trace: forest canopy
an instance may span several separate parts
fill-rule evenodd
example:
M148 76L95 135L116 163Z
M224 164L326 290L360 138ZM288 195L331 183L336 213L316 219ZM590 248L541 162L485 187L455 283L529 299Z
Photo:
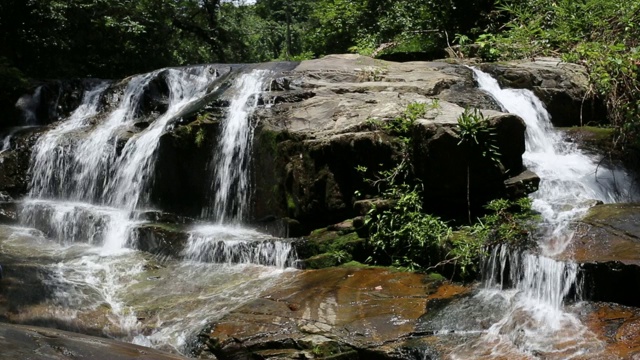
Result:
M447 0L254 0L49 0L3 0L0 4L0 105L7 105L5 100L22 91L28 84L27 79L74 77L118 78L167 66L221 62L229 63L308 59L334 53L352 52L389 59L411 59L428 60L445 57L444 48L462 46L455 53L464 57L471 45L485 61L531 58L549 55L560 57L565 61L585 64L590 72L594 96L606 97L612 123L635 139L640 132L640 94L637 70L640 63L640 2L633 0Z
M489 24L487 15L495 8L492 0L447 1L413 0L257 0L253 4L244 1L190 0L5 0L0 5L0 48L4 66L14 66L30 77L63 77L67 76L120 77L161 67L210 62L257 62L278 59L302 59L352 51L371 53L382 44L394 43L403 51L437 53L444 48L448 36L452 37L457 33L479 32Z

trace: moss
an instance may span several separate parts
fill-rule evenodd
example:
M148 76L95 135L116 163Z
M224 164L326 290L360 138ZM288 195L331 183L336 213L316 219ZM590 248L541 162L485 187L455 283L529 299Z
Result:
M359 237L356 232L352 232L345 235L341 235L341 231L333 231L326 228L313 230L307 238L303 245L298 248L298 253L302 258L306 258L311 263L306 266L312 268L318 268L332 266L336 266L349 261L354 260L364 262L368 254L366 247L366 240ZM339 259L330 259L329 256Z
M340 259L332 253L321 253L323 254L316 255L304 260L305 267L309 269L319 269L336 266L340 265Z
M278 133L270 130L262 129L260 132L259 137L260 143L262 148L266 150L270 150L273 154L277 152L277 145Z
M293 196L293 195L287 192L286 194L287 206L287 210L289 215L292 216L295 214L297 209L294 197Z
M202 147L203 144L205 139L205 132L203 128L199 128L196 134L195 139L195 144L198 148Z
M428 273L427 276L428 279L434 281L438 282L441 281L445 281L446 279L443 275L433 272L435 273Z
M609 127L582 126L584 127L559 128L562 130L583 149L589 151L609 151L613 149L614 145L613 141L615 136L616 129Z

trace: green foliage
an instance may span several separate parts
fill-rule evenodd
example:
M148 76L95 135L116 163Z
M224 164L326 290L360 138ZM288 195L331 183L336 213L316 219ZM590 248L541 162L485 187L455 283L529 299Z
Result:
M18 119L13 119L10 109L12 109L17 98L28 90L29 83L24 74L17 68L11 65L7 59L3 57L0 57L0 109L5 109L1 123L4 125L10 124Z
M479 54L483 61L489 61L489 62L498 60L501 56L501 52L496 43L497 41L495 35L491 34L481 34L476 41L476 43L479 47Z
M530 235L534 228L538 215L531 209L532 201L528 198L521 198L514 201L503 199L495 199L484 207L491 212L478 220L478 222L468 229L470 234L480 239L484 245L508 244L515 247L529 247L533 245L532 239Z
M501 155L497 143L495 130L481 112L477 108L472 111L465 109L463 113L457 118L457 130L460 137L459 145L468 146L472 152L478 152L484 157L491 159L494 163L499 164Z
M206 134L203 128L199 128L195 136L195 144L198 148L202 147L206 137Z
M419 270L437 262L441 255L441 247L451 233L451 228L444 222L438 218L422 212L422 198L419 186L411 186L405 183L392 184L388 189L383 192L383 198L393 201L393 207L379 212L375 207L367 214L365 222L370 225L371 235L369 239L369 244L374 255L373 262L387 263L396 266L406 267L412 270Z
M532 228L532 218L531 203L529 199L521 199L517 201L495 200L486 206L489 213L472 225L466 226L455 232L448 224L437 217L423 212L423 189L419 181L412 176L408 152L395 168L379 172L376 180L364 179L376 187L385 201L379 202L379 207L373 206L365 216L365 223L369 229L368 247L372 254L369 261L378 264L402 267L412 270L425 270L437 268L443 270L451 264L462 278L473 274L477 269L477 265L486 247L499 243L506 243L519 246L528 244L529 234ZM461 138L460 145L467 146L470 150L499 164L499 154L493 130L489 123L478 110L465 110L458 120L458 132ZM381 125L387 131L396 136L408 138L408 134L414 122L429 109L436 109L439 105L436 101L429 106L423 103L410 104L402 116ZM368 170L365 166L359 166L355 169L364 176Z
M534 246L535 242L530 235L534 230L538 216L531 208L531 200L527 198L521 198L514 201L503 199L495 199L485 206L489 213L480 218L474 225L462 227L460 232L449 238L450 251L447 257L449 262L454 261L464 277L467 273L476 271L479 258L487 248L499 244L507 244L513 247L530 248Z
M410 141L410 132L416 120L425 115L427 111L427 105L419 102L409 104L403 114L397 117L382 123L382 129L390 134L398 137L407 145Z

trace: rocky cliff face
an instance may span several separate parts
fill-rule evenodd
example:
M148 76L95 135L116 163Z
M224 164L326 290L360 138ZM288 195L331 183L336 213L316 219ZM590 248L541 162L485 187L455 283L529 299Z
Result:
M524 172L521 156L524 151L524 124L517 116L501 113L498 105L487 95L476 88L471 70L464 66L438 62L393 63L354 55L333 55L318 60L259 66L273 69L272 79L265 84L258 109L253 116L255 127L252 168L252 219L286 219L293 236L358 215L359 210L354 207L356 190L365 198L375 197L376 190L366 183L356 167L361 166L369 169L365 176L373 177L377 171L393 168L403 157L399 139L382 130L381 125L401 115L410 103L421 102L426 104L427 112L413 124L410 134L412 149L411 166L425 187L424 204L429 211L448 218L464 216L468 195L475 211L492 198L523 195L536 188L537 180L534 174ZM226 93L236 72L252 66L220 67L220 74L228 77L217 92L187 112L162 136L151 194L155 207L182 215L195 217L199 216L208 185L206 181L221 121L227 113L229 102ZM568 68L547 61L525 65L503 65L490 67L513 85L543 89L555 89L552 93L576 98L585 91L586 83L574 78L582 73L572 67ZM460 146L456 120L465 108L479 108L495 129L502 166L496 166L491 161ZM29 150L36 138L30 133L13 139L12 146L0 155L2 171L0 189L17 198L25 193ZM159 81L147 88L141 112L161 112L166 90ZM62 90L56 101L64 100L58 112L69 112L67 104L77 101L83 82L76 81L55 87ZM570 102L553 118L565 122L577 122L576 102ZM47 129L49 122L57 120L46 113L36 134ZM121 87L116 83L108 93L110 98L118 96ZM142 113L138 131L150 125ZM552 108L558 99L542 96ZM123 144L137 129L133 129L120 140ZM50 109L48 103L37 108Z

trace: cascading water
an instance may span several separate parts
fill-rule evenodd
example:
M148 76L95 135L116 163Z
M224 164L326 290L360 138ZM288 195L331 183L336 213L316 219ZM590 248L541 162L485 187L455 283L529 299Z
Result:
M215 66L199 66L179 69L165 69L133 77L120 84L97 82L87 84L80 106L67 118L41 136L34 147L29 171L31 178L29 196L21 201L20 220L23 225L40 230L0 226L3 250L19 254L27 261L44 262L42 273L49 295L46 302L46 311L56 326L77 330L85 326L82 319L90 318L97 328L81 330L102 333L116 338L174 351L181 351L188 337L207 323L256 296L279 279L285 269L294 265L295 257L291 244L239 226L248 208L249 188L248 172L253 129L250 117L256 107L267 71L256 70L240 75L232 89L228 114L221 124L220 142L213 165L216 177L212 182L211 205L202 214L218 224L196 226L189 231L182 253L161 261L148 254L134 250L138 228L146 224L136 216L152 204L148 197L160 138L184 113L191 111L194 102L204 101L219 88ZM162 109L160 114L143 109L153 86L168 90L156 100ZM19 314L18 322L42 321L43 312Z
M540 254L511 250L504 246L494 248L487 258L484 267L485 288L477 297L488 302L505 301L510 304L503 319L494 324L485 335L471 344L465 344L456 349L453 358L462 359L471 356L475 358L518 357L533 358L566 359L587 354L594 355L602 351L603 345L575 316L563 311L563 301L568 294L581 292L577 283L578 265L570 261L556 261L552 257L563 252L573 237L572 221L580 218L596 201L609 202L629 200L632 196L630 178L622 171L599 166L597 159L582 152L573 144L563 141L562 136L554 130L548 113L539 99L529 90L501 89L496 80L486 73L473 69L480 89L489 92L506 111L519 115L526 123L526 151L523 157L525 165L541 177L540 189L531 195L534 209L540 212L543 220L542 231L538 234Z
M194 261L233 264L257 264L276 267L282 269L293 266L296 259L295 253L290 243L279 241L269 236L250 229L217 225L198 226L190 232L188 242L183 254L185 258Z
M268 70L253 70L239 76L231 90L234 96L230 99L228 112L222 126L212 168L213 172L208 204L202 211L202 218L214 220L219 225L213 226L206 225L196 227L190 231L188 241L183 255L188 259L207 262L232 263L251 263L276 267L283 269L294 264L295 254L290 243L284 242L251 230L240 228L247 211L250 192L250 179L249 174L253 133L251 116L257 107L260 93L269 74Z
M228 114L223 125L215 158L215 176L210 193L213 195L209 205L204 208L202 214L204 218L212 218L220 224L228 223L241 222L246 213L249 193L249 167L253 130L250 118L258 103L260 91L268 74L267 70L254 70L249 73L241 75L234 87L235 95L230 102Z

